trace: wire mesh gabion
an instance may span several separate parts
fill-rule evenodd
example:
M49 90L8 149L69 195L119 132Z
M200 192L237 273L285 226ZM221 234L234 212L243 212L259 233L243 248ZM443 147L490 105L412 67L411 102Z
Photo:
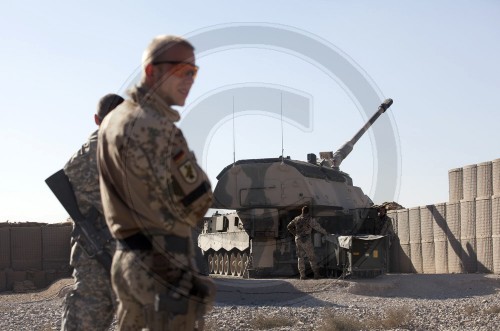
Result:
M490 197L493 193L492 167L492 162L483 162L477 164L477 198Z
M500 158L492 161L492 194L496 196L500 196Z
M449 202L459 202L462 198L463 200L463 169L461 168L456 168L448 171L449 187Z
M486 198L477 198L476 201L475 211L476 225L475 231L476 243L477 267L477 272L486 273L493 272L493 254L492 231L492 211L491 196Z
M475 165L471 165L463 167L463 200L469 200L473 199L477 197L477 165L473 164Z
M461 261L464 267L464 271L467 273L473 273L477 271L476 239L476 235L475 231L476 227L475 206L475 198L470 200L462 200L460 203L460 219L461 217L460 227L461 257Z
M447 247L448 272L451 273L463 273L463 266L461 262L461 251L462 249L460 239L460 203L446 203L446 222L448 227L447 236L448 243Z
M448 273L448 237L448 225L446 219L446 204L444 203L434 205L431 211L432 213L433 231L435 250L435 272L439 274L442 273Z

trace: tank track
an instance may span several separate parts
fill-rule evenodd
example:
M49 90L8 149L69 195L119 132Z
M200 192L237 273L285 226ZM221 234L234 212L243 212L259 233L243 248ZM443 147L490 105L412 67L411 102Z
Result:
M248 278L248 267L251 260L251 257L248 250L242 251L244 252L235 250L229 252L223 249L216 252L211 251L207 255L207 261L209 274L223 275L244 278Z

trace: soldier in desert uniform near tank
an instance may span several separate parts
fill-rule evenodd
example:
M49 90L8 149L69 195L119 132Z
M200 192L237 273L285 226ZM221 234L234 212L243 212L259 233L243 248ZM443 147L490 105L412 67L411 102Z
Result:
M379 216L375 219L374 230L374 234L379 235L388 236L388 249L386 257L386 271L388 272L390 269L390 256L389 251L396 237L392 221L388 215L387 216L387 211L392 210L396 210L405 208L399 204L395 202L385 202L379 205L375 205L371 208L376 208Z
M314 279L319 279L320 275L319 269L312 242L311 233L313 229L325 235L328 235L327 231L322 227L317 222L309 213L309 207L305 205L302 209L302 214L296 217L288 224L287 228L295 237L296 246L298 258L298 268L300 275L300 279L306 279L305 264L304 258L307 256L314 274Z
M375 222L375 226L374 233L377 235L385 235L389 236L389 246L391 245L393 240L394 240L395 234L391 219L387 215L387 211L392 210L404 209L401 205L395 202L385 202L380 205L375 205L371 208L377 209L378 213L378 217Z
M74 270L73 274L75 281L75 285L67 295L64 302L61 330L67 331L74 330L107 330L111 324L115 310L115 298L112 290L109 269L98 261L92 252L96 250L84 235L78 235L78 226L75 222L75 228L72 235L72 246L70 263ZM102 238L98 249L104 250L111 257L114 252L114 242L108 229L103 216L96 156L98 131L95 131L78 152L74 154L64 167L64 171L72 186L80 212L87 216L94 207L99 213L90 226L96 231L95 238ZM98 126L109 113L125 99L115 94L108 94L100 99L97 112L94 117L95 122Z

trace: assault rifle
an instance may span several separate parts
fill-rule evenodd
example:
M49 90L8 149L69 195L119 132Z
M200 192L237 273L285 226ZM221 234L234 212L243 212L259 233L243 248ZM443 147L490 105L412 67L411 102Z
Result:
M94 225L99 213L95 207L91 207L87 219L80 211L71 184L63 169L57 172L45 180L46 183L73 220L75 224L73 235L78 239L82 234L91 247L83 247L90 257L95 259L103 265L109 273L111 269L112 257L104 248L104 244L112 237L104 238L101 231L97 230Z

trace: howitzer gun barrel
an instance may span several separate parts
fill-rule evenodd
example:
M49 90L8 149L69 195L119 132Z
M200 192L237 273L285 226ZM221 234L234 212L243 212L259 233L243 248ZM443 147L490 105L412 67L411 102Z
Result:
M361 137L371 126L379 117L382 113L383 113L392 105L393 101L392 99L386 99L379 107L377 111L367 122L354 136L349 142L354 145Z
M334 153L333 158L333 167L339 167L342 161L349 155L352 150L354 145L380 116L383 113L393 104L393 100L389 98L384 101L379 107L377 111L366 123L353 137L352 139L347 142L339 149Z

